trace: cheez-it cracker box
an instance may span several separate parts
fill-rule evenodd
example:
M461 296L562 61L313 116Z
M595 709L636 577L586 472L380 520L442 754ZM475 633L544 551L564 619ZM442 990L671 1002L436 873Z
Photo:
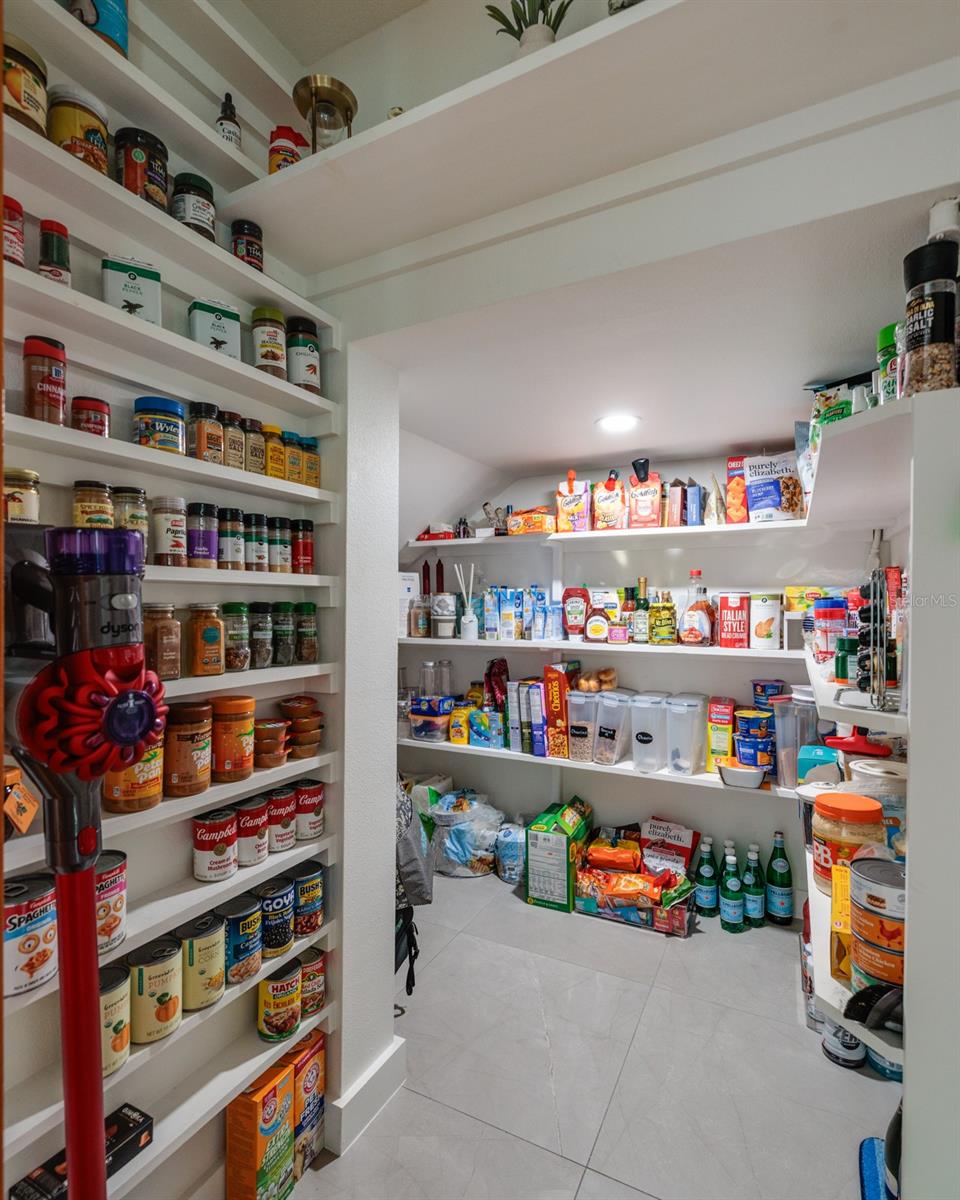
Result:
M726 524L732 524L748 523L748 510L744 464L745 455L727 457L726 513Z

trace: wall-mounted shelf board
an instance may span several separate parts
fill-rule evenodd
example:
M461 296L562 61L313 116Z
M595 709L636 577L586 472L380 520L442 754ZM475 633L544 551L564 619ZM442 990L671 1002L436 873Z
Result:
M339 663L319 663L282 667L275 667L226 673L216 676L187 677L166 682L164 686L166 699L171 700L191 696L203 696L210 693L225 691L246 691L253 688L281 683L297 689L312 688L316 680L333 676L339 671Z
M225 571L209 568L185 568L148 565L145 569L145 583L174 583L185 586L242 587L246 589L265 587L280 587L302 589L335 589L339 583L339 576L246 571Z
M541 641L518 641L480 640L466 641L458 639L404 637L397 640L400 646L440 647L451 650L481 649L498 655L522 652L560 653L570 658L579 658L586 654L596 653L615 657L634 654L673 655L680 657L697 656L764 661L784 661L803 660L803 650L776 649L766 650L671 645L619 645L615 644L545 640Z
M906 737L909 732L909 714L896 712L880 712L870 707L868 697L855 689L838 687L836 683L825 681L819 666L815 661L810 650L806 649L803 653L818 712L821 718L837 722L863 726L872 732Z

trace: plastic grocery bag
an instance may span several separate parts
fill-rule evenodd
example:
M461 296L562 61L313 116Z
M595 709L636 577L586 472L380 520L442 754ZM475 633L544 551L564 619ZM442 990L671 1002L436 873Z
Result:
M496 843L496 867L499 877L506 882L512 884L519 884L524 876L526 836L526 830L523 825L512 823L504 823L498 833Z
M444 875L466 877L490 874L494 869L497 834L503 822L503 814L486 803L486 797L465 790L445 794L430 811L435 824L433 839L436 872Z

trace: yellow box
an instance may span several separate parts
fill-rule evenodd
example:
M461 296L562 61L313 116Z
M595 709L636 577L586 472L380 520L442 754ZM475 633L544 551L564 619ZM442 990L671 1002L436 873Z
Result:
M851 974L850 958L851 930L850 872L848 864L842 863L833 866L831 870L832 895L831 902L830 965L832 977L842 982L850 983Z
M226 1200L258 1200L267 1195L284 1200L292 1194L294 1185L294 1068L281 1063L271 1067L228 1105L226 1115Z
M796 612L805 611L812 608L814 600L824 597L824 588L807 585L793 585L784 587L784 612Z
M706 768L708 772L718 773L717 759L732 756L734 751L733 741L736 701L728 697L710 697L708 707L706 729L707 755Z
M477 705L465 705L453 709L450 719L449 734L450 743L465 745L469 744L469 715L477 709Z

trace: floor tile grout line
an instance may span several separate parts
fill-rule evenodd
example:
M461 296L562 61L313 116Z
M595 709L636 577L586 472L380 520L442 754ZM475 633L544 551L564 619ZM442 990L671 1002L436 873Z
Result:
M758 1013L727 1001L714 998L709 998L655 981L651 986L678 996L732 1010L755 1019L763 1020L790 1029L807 1028L798 1021L794 1022L786 1021L779 1017L775 1017L765 1013Z
M588 1166L584 1171L588 1170L593 1174L597 1175L621 1186L626 1187L635 1192L646 1200L663 1200L654 1194L638 1189L622 1180L608 1174L593 1167Z

